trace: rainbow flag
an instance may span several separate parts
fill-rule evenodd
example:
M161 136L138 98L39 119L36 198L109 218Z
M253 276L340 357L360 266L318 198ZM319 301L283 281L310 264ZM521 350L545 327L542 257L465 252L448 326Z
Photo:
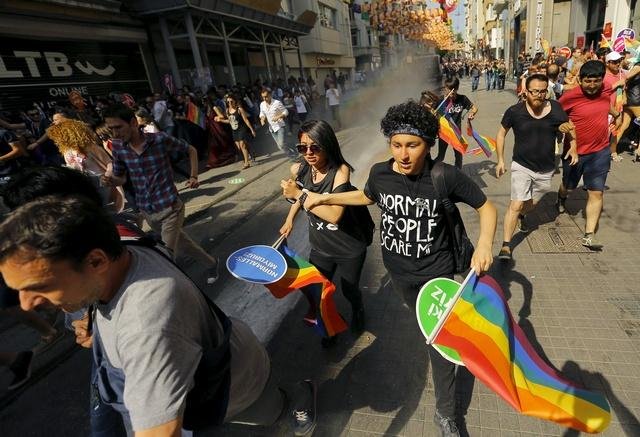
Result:
M517 411L527 415L548 420L570 428L590 433L602 432L610 422L610 408L605 396L589 391L564 378L538 356L520 327L513 320L502 290L495 280L487 275L478 278L472 271L444 315L444 323L434 336L433 342L457 350L468 370L495 392Z
M492 151L496 151L496 141L489 137L483 136L473 129L472 125L470 120L467 120L467 135L472 136L479 146L481 150L487 157L491 157ZM473 149L474 151L477 149Z
M346 330L347 326L345 321L337 311L333 296L336 289L334 284L322 275L317 268L299 256L283 242L278 249L283 255L287 263L287 270L284 276L277 282L265 285L276 298L282 298L295 291L300 289L309 301L309 308L304 319L306 323L315 328L315 331L323 337L330 337Z
M626 50L632 54L632 58L631 62L638 62L638 58L640 58L640 42L634 39L630 39L626 37L625 38L625 50Z
M204 112L196 105L192 102L189 102L187 108L186 116L187 120L199 126L203 129L205 129L205 119Z
M468 144L462 135L461 131L452 119L449 114L446 113L439 117L439 137L460 153L465 154Z

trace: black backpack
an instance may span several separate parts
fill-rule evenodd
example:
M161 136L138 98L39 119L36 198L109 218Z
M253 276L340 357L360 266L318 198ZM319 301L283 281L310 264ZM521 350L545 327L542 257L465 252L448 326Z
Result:
M453 249L454 265L454 273L464 273L469 269L472 256L475 249L467 235L460 213L454 202L448 198L448 191L446 186L445 169L445 165L440 161L434 164L431 170L431 176L434 187L444 207L446 223Z

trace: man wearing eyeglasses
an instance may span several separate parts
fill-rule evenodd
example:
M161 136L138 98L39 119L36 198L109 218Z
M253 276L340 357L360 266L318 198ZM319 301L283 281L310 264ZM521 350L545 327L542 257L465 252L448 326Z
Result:
M496 145L497 156L496 175L500 178L506 171L504 157L504 144L506 135L513 127L514 135L514 144L511 168L511 200L504 217L503 245L497 258L507 261L512 259L512 249L510 243L518 223L520 232L528 232L524 216L533 209L544 194L551 190L551 180L555 170L555 147L557 135L561 129L570 131L572 145L564 157L574 166L578 161L575 137L569 118L558 102L547 99L548 80L545 75L536 73L529 76L525 82L525 100L505 110L497 136Z
M262 127L268 122L269 126L269 130L278 148L285 153L289 159L294 160L298 157L285 143L285 135L286 119L288 115L288 111L284 106L281 101L272 98L271 90L265 87L261 92L262 101L260 105L260 120Z
M565 203L569 191L576 188L581 178L588 193L585 210L586 214L585 233L581 241L582 245L593 250L601 250L603 245L595 239L595 235L603 205L603 194L611 161L610 138L608 115L612 115L618 129L621 122L621 113L611 106L611 96L614 92L614 88L621 85L621 82L615 83L613 88L604 82L605 64L600 61L592 60L586 62L580 69L578 81L580 86L565 92L559 101L575 126L579 161L576 166L568 166L566 160L563 161L563 178L558 194L558 209L560 213L566 212Z

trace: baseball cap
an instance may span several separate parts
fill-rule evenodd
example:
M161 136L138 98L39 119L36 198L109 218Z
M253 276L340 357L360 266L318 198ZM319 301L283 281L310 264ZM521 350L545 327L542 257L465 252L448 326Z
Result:
M605 60L607 62L620 60L622 57L622 55L614 50L606 55Z

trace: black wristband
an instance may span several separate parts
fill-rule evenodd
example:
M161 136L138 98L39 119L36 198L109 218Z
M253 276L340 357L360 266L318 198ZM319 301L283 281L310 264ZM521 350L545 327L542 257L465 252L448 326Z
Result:
M304 208L304 203L306 200L308 196L308 194L307 192L303 192L299 198L298 201L303 208Z

